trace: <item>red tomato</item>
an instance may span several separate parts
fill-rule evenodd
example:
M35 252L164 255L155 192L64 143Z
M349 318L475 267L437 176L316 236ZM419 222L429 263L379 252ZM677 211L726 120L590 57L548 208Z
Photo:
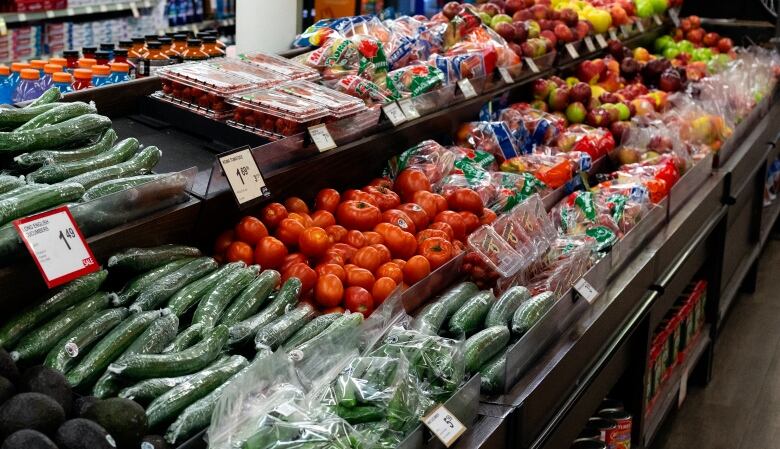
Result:
M312 218L313 226L316 226L325 229L330 226L336 225L335 218L331 212L324 210L318 210L313 213L311 217Z
M375 307L381 305L384 301L393 291L396 288L397 284L392 278L386 277L382 277L377 279L372 289L372 298L373 296Z
M347 274L351 271L355 269L359 269L360 268L355 265L350 263L344 265L344 268Z
M443 211L436 215L434 222L443 222L448 224L452 227L453 233L453 238L459 240L464 240L466 232L466 227L465 223L463 219L458 213L451 211Z
M364 268L373 273L379 266L381 261L379 251L375 248L368 246L362 248L357 251L352 259L352 262L359 267Z
M267 236L260 240L260 241L255 248L254 255L254 262L259 265L264 269L272 268L275 269L279 269L284 262L288 254L287 246L275 237Z
M362 287L370 291L373 286L375 280L373 274L369 271L363 268L357 267L347 271L347 286L357 286Z
M419 231L426 228L429 223L429 216L427 212L419 205L415 203L405 203L399 206L399 210L403 212L411 219L414 224L415 230Z
M275 230L283 219L287 218L288 212L282 204L278 203L271 203L263 208L261 215L261 219L269 230Z
M343 266L345 262L343 256L339 253L330 249L328 249L323 257L319 259L319 264L333 264Z
M440 237L446 240L450 240L450 234L449 234L443 230L437 229L433 229L429 228L418 233L416 237L417 239L418 245L420 245L427 239L434 237ZM449 228L450 232L451 232L451 227ZM449 225L444 224L448 227Z
M493 223L496 219L497 217L496 213L492 210L488 208L484 208L480 218L480 222L482 225L489 224Z
M415 224L408 215L404 212L398 209L388 209L383 212L382 217L383 221L393 224L399 227L403 230L414 234L416 229Z
M347 310L357 313L361 313L364 317L368 317L373 312L374 304L373 298L369 290L358 286L351 286L346 289L344 296L344 304Z
M340 202L340 196L339 192L334 189L327 188L319 191L316 197L315 202L315 209L328 211L334 214Z
M375 178L368 184L369 186L380 187L385 187L391 189L393 188L393 181L387 178Z
M322 315L327 314L336 313L343 314L346 310L342 307L340 306L337 306L328 308L322 310Z
M403 268L404 279L405 283L411 286L427 276L430 273L431 269L429 261L424 257L420 255L416 255L409 259Z
M368 203L377 207L377 203L375 197L369 193L361 190L353 189L348 189L342 197L343 202L350 201L360 201Z
M428 230L436 230L444 232L446 235L448 240L452 241L454 236L454 231L452 227L448 223L442 222L436 222L429 226Z
M330 249L334 251L341 253L344 260L346 262L350 261L356 252L357 248L351 245L344 243L335 243Z
M366 240L366 245L384 244L384 239L379 233L372 231L367 231L363 233L363 234Z
M404 266L405 266L407 261L402 259L392 259L391 262L397 265L397 266L403 270Z
M326 232L328 233L331 238L332 243L337 243L341 241L346 237L347 233L347 229L340 225L333 225L325 227Z
M437 207L437 213L440 212L447 210L448 208L447 200L441 195L439 194L432 194L433 196L432 197Z
M303 213L292 212L288 214L288 218L295 220L299 222L306 228L313 226L313 219L307 213Z
M354 229L364 231L373 229L381 220L381 211L375 206L367 202L361 201L347 201L340 204L337 210L337 221L348 229Z
M310 257L318 257L324 255L326 250L330 247L331 243L328 234L324 229L317 227L311 227L306 229L300 234L298 243L301 253Z
M432 237L425 240L418 248L418 254L422 255L429 261L431 270L434 270L442 265L451 259L453 255L453 245L448 241L440 237Z
M251 265L254 261L252 247L244 242L236 241L230 244L227 249L225 255L227 261L230 262L242 261L249 265Z
M313 289L318 278L316 272L309 266L303 263L296 263L289 267L283 274L282 279L282 283L291 277L295 277L301 280L302 285L301 292L303 295Z
M219 235L215 241L214 248L214 254L219 255L224 254L227 249L234 240L234 230L226 230Z
M417 244L416 240L412 234L402 230L398 226L387 223L382 223L374 229L383 236L385 240L385 245L390 251L393 256L404 259L410 257L415 253Z
M447 193L446 200L448 208L457 212L464 211L468 211L473 213L476 215L480 215L484 208L483 201L477 192L471 189L465 188L458 188Z
M410 202L413 194L418 191L422 190L429 191L431 190L430 182L427 176L422 171L407 168L399 173L394 184L394 189L400 196L404 202Z
M439 212L435 197L433 193L426 191L418 191L413 194L412 199L412 203L419 205L425 212L429 220L433 218Z
M276 231L276 237L289 247L295 247L298 245L298 241L301 234L305 229L304 225L292 218L285 218L279 225Z
M337 276L342 282L346 282L346 272L342 266L335 264L326 263L318 265L315 269L316 273L321 277L326 274L332 274Z
M309 209L305 202L301 198L297 197L291 197L285 200L284 205L289 212L304 213L309 214Z
M376 249L380 257L380 264L386 263L391 260L391 253L387 247L383 244L373 244L369 246Z
M319 277L316 282L315 297L317 304L323 307L333 307L340 304L344 295L344 288L341 280L335 274L326 274Z
M376 272L376 276L380 278L384 278L386 277L391 279L397 284L403 283L403 274L400 266L393 262L388 262L383 264L378 268Z
M253 246L257 244L262 238L267 236L268 232L265 226L260 219L252 216L244 216L235 227L235 235L236 239Z
M342 243L345 243L353 247L358 249L363 247L366 243L365 236L361 232L356 230L348 231L348 232L342 241Z
M308 259L303 254L299 253L295 253L291 254L288 254L281 265L279 271L283 273L287 271L289 268L298 263L308 264Z
M458 213L463 219L466 229L466 233L467 235L474 231L474 230L480 226L480 222L479 217L475 214L471 212L467 211L462 211Z
M400 197L393 191L385 187L366 186L363 190L373 196L376 204L382 211L395 208L400 205Z

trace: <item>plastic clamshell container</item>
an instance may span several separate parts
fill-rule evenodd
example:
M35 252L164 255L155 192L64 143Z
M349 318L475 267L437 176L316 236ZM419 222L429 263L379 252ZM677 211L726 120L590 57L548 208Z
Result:
M501 237L493 227L489 226L482 226L469 235L468 240L468 247L478 254L483 261L500 274L505 277L511 276L521 269L523 264L524 258L519 254L515 250L510 244Z
M329 111L316 103L275 90L258 89L230 97L227 102L236 107L232 119L227 123L242 128L248 128L252 131L272 139L276 139L297 134L304 131L310 126L321 123L325 117L330 115Z
M240 59L269 71L274 72L287 78L293 80L297 79L312 80L320 79L320 75L318 71L292 60L264 53L239 54Z
M275 72L266 69L243 61L238 59L228 58L218 58L209 60L205 63L220 70L221 70L250 79L256 88L269 88L280 84L289 80L288 78Z
M221 70L211 65L201 62L189 64L183 64L162 70L158 73L162 81L164 97L176 104L180 104L204 115L216 118L221 118L231 111L232 106L227 103L227 99L232 95L250 90L255 87L252 80L236 74Z
M342 118L367 109L365 103L361 100L351 96L312 82L304 80L294 80L278 86L273 90L278 91L313 102L329 110L331 115L336 118Z

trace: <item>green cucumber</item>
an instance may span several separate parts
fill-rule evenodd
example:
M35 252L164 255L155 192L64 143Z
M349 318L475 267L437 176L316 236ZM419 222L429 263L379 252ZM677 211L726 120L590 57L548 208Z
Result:
M315 317L317 313L310 304L304 303L294 309L259 329L254 339L256 349L260 349L266 347L274 350Z
M89 171L85 173L69 178L68 181L72 182L76 182L84 186L85 189L89 189L101 183L119 178L148 174L157 165L163 153L157 147L149 146L140 151L127 160L118 164Z
M185 286L217 269L218 264L212 257L200 257L193 260L181 267L177 270L158 279L145 289L139 293L134 302L130 307L130 311L140 311L153 309L166 302L172 295Z
M553 292L543 292L522 303L515 312L512 319L512 332L518 336L522 336L551 308L555 301L555 297Z
M194 373L208 365L217 358L227 342L228 336L227 326L217 326L211 332L209 336L199 343L180 352L164 354L136 354L125 357L109 366L109 371L130 379L140 379L160 377L171 377Z
M323 331L318 336L316 339L312 339L297 346L289 351L290 357L294 360L300 361L309 356L317 347L323 341L328 341L337 342L349 335L354 333L354 330L358 328L363 321L363 315L360 313L349 313L341 316Z
M25 108L31 108L42 105L51 104L55 104L62 99L62 94L58 87L53 87L48 89L44 92L36 99L31 101Z
M188 257L196 257L201 256L201 251L195 247L180 245L169 244L160 246L145 248L131 248L115 254L110 257L107 264L108 268L125 269L138 272L153 269L161 266L173 261Z
M329 314L321 315L314 318L284 342L283 347L285 349L290 349L302 344L316 337L325 330L325 329L342 316L340 313L330 313Z
M176 377L145 379L131 386L125 388L120 391L118 395L119 397L133 400L141 404L149 403L151 401L165 393L174 387L186 381L192 377L193 374Z
M505 384L506 375L507 347L496 355L489 361L480 368L481 389L482 393L493 394L498 393L503 391Z
M135 154L139 147L139 143L137 139L129 138L121 141L108 151L96 155L92 157L80 160L55 164L46 165L27 175L28 182L51 183L62 181L84 173L93 171L104 167L113 166L127 160Z
M497 326L489 327L475 334L466 340L464 347L464 358L466 366L466 371L470 373L475 373L488 361L506 347L510 339L510 332L507 326L502 324Z
M7 192L0 194L0 201L8 199L19 195L23 193L39 190L47 189L49 186L45 184L25 184Z
M246 266L245 262L234 262L226 264L210 274L182 288L173 295L169 300L167 306L175 314L180 316L187 312L206 292L210 290L222 279L227 276L232 272Z
M6 193L11 191L26 184L23 176L16 176L0 174L0 194Z
M16 132L35 129L54 124L86 114L95 114L97 111L93 104L89 104L82 102L73 102L71 103L62 103L57 105L53 108L35 117L17 128Z
M448 310L447 305L441 302L436 301L425 306L416 316L411 323L410 328L429 335L436 335L446 319Z
M86 349L116 326L128 316L127 308L114 308L95 313L84 323L58 342L51 350L45 360L44 365L64 373L74 365L79 355L83 355Z
M449 321L449 330L454 334L458 335L467 334L482 328L484 323L485 317L496 300L491 291L482 291L469 298L453 315Z
M66 375L68 382L74 387L87 385L93 381L118 357L127 349L140 334L144 332L149 325L162 315L162 311L151 311L132 315L113 329L91 349L83 359L70 371Z
M97 292L83 302L63 311L59 316L26 335L19 342L10 356L15 360L27 360L47 354L58 341L71 332L96 312L109 307L109 293Z
M199 399L204 397L229 379L235 374L248 365L248 361L242 356L232 356L228 362L215 368L204 370L195 375L184 384L180 384L156 399L150 404L146 411L149 427L152 428L164 422L171 421L184 409Z
M58 313L92 295L97 291L108 276L108 272L104 270L83 276L67 284L43 302L35 305L26 311L12 319L0 328L0 345L7 348L18 340L24 334Z
M447 319L453 316L458 309L460 309L467 300L471 298L479 292L477 285L470 281L466 281L452 287L438 297L435 301L444 304L447 309Z
M34 106L30 106L23 108L14 108L0 109L0 129L13 129L18 127L39 115L57 106L58 105L52 103L50 104L41 104Z
M516 286L510 288L503 293L493 305L490 309L485 320L485 327L504 325L508 326L512 319L513 314L522 303L531 298L530 293L524 286Z
M43 149L63 148L78 143L87 141L101 134L111 126L111 120L106 117L95 114L86 114L56 124L37 129L15 132L0 132L0 153L12 153L33 151Z
M162 353L179 352L192 346L203 338L203 331L205 330L205 326L199 323L191 325L176 336L174 340L168 346L163 349Z
M169 176L169 174L154 174L150 175L142 175L110 180L102 182L88 189L81 199L82 203L123 191L140 186L144 184L161 180Z
M218 322L229 327L257 313L262 306L268 299L270 295L279 282L281 277L280 273L275 270L264 270L232 301Z
M242 268L231 273L223 279L218 282L212 289L204 294L197 307L192 318L192 324L202 323L208 329L212 328L219 320L222 314L229 304L231 300L257 276L257 266L253 266L246 268Z
M275 319L294 307L298 303L302 285L298 278L292 277L285 282L277 293L273 301L261 312L230 327L230 346L239 345L249 341L256 333L259 328Z
M168 262L161 266L153 269L137 276L126 284L122 290L118 294L114 306L125 305L131 301L139 294L159 279L171 273L173 273L194 259L190 257L186 257Z
M77 149L67 151L45 150L41 150L30 153L26 153L19 155L14 158L15 162L23 166L28 167L38 166L46 164L71 162L84 159L98 155L111 149L118 137L116 133L113 129L108 129L100 138L97 142L88 145Z
M73 201L81 197L85 192L84 187L76 183L61 183L51 185L41 189L31 191L9 198L0 201L0 225L10 222L15 219L65 203Z

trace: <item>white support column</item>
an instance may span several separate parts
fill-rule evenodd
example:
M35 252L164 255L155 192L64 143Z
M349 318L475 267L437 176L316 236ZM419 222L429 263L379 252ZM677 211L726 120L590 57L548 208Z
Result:
M299 1L293 0L237 0L236 9L236 44L238 53L254 51L261 51L276 53L288 49L297 32L300 21L300 12Z

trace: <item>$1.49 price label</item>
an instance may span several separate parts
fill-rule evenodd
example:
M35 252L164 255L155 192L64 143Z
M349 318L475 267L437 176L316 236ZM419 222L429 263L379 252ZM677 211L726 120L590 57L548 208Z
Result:
M75 222L69 210L65 205L45 212L14 221L13 223L19 235L35 261L48 287L52 288L71 281L79 277L98 270L99 266L95 260L94 256L85 239Z
M249 147L248 147L219 156L219 161L239 206L244 206L256 199L271 196Z

